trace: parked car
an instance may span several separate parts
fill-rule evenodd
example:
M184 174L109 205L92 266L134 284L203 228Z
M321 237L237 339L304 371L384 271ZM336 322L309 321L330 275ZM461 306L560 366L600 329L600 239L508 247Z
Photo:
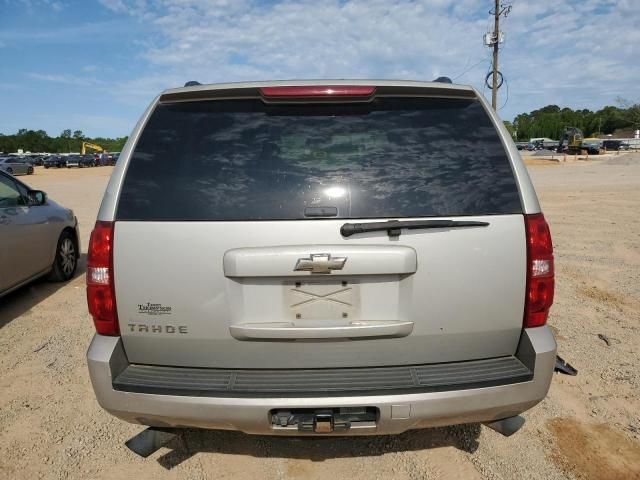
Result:
M35 155L31 154L31 155L16 156L15 158L20 160L33 166L42 166L43 164L43 160L46 156L39 155Z
M600 149L601 141L596 138L588 138L581 141L581 150L586 150L590 154L600 154Z
M27 165L27 174L32 175L35 171L35 160L30 157L19 157L15 158L16 163L21 163L25 165Z
M88 167L92 167L96 166L95 160L92 155L72 155L67 158L66 163L66 167L69 168L76 167L81 168Z
M556 150L560 142L551 140L536 140L530 144L531 146L530 150Z
M80 250L78 224L72 210L62 207L47 197L44 192L31 189L25 184L5 173L0 171L0 297L39 277L46 275L53 281L66 281L72 278L76 270Z
M546 396L555 367L556 343L546 320L553 300L554 276L551 236L527 172L507 130L478 90L440 82L344 81L240 83L179 88L163 92L140 120L109 180L88 249L87 298L96 333L86 355L92 384L100 406L122 420L151 426L233 429L256 434L293 435L392 434L415 428L484 421L494 428L513 431L513 417L537 404Z
M629 150L629 144L621 140L604 140L602 143L602 148L608 151L620 151Z
M0 159L0 170L8 173L12 175L30 175L34 173L34 167L31 165L17 158L13 157L4 157Z
M66 157L59 155L53 155L44 159L43 164L44 168L47 169L52 167L61 168L66 166Z
M81 159L81 157L76 155L69 155L66 160L66 166L67 168L76 167L80 167Z
M35 166L35 158L30 156L13 156L14 161L21 163L25 163L32 166Z
M110 156L110 165L112 166L116 165L120 155L119 151L115 153L112 153Z

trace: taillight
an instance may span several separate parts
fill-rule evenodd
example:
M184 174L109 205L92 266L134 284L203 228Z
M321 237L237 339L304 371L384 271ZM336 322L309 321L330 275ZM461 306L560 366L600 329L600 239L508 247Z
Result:
M104 335L119 336L119 329L115 299L115 291L113 277L113 242L114 222L97 221L91 235L88 249L87 270L86 276L88 309L93 318L97 333Z
M335 96L364 97L370 96L375 92L375 87L371 86L279 86L275 87L264 87L260 88L261 95L265 97L331 97Z
M527 246L527 282L523 326L526 328L542 326L546 323L550 307L553 303L554 291L554 268L553 249L549 227L542 214L524 215Z

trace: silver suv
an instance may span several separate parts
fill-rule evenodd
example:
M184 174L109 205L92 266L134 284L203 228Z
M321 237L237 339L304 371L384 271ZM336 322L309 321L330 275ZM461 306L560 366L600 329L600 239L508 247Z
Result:
M539 403L548 391L555 363L556 344L546 321L553 300L554 276L551 238L528 174L506 129L479 93L470 87L431 82L341 80L197 85L165 91L152 102L132 133L109 182L90 241L87 274L87 299L97 332L86 355L97 400L109 412L126 421L153 426L228 429L257 434L310 435L395 434L409 429L472 422L494 422L511 418Z

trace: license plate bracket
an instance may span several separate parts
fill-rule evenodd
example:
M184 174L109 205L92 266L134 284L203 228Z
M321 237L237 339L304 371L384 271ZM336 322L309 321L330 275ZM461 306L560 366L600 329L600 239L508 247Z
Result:
M360 311L360 293L358 284L347 280L329 281L305 281L289 282L284 284L284 298L285 306L291 320L358 320Z

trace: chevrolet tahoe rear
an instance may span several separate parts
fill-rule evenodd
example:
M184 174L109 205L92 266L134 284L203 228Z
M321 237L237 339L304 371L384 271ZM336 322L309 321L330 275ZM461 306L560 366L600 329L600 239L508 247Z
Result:
M96 397L104 409L125 421L152 426L227 429L259 434L308 435L390 434L416 428L510 419L537 404L547 393L554 368L556 344L546 322L554 291L553 257L550 233L524 165L501 121L474 88L437 82L355 81L343 80L196 85L166 91L153 101L129 137L107 187L88 249L87 299L97 332L86 355Z

